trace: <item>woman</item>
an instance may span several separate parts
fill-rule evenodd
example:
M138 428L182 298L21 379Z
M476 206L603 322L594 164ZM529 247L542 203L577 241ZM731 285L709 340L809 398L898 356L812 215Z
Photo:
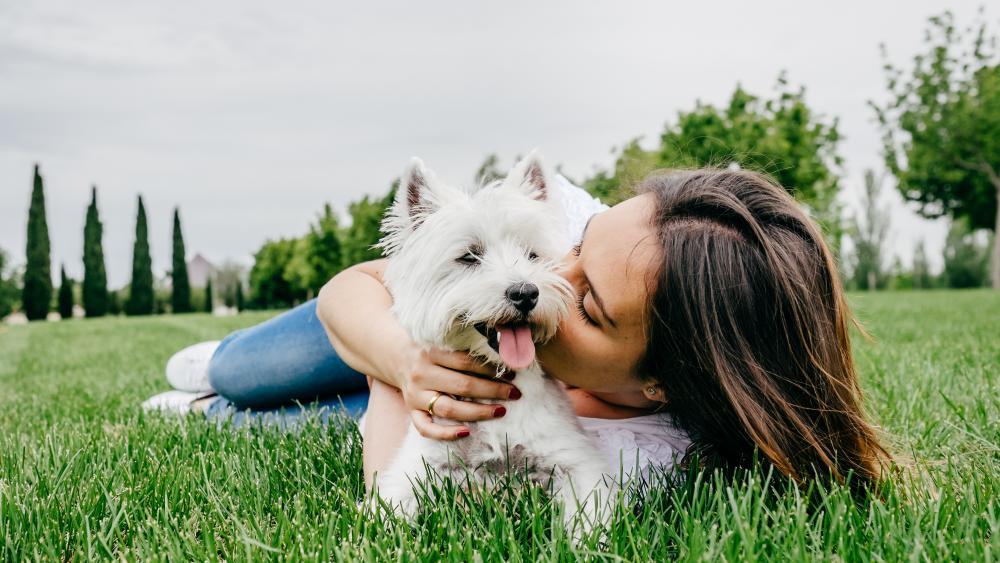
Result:
M863 411L847 330L850 317L831 256L817 228L785 191L762 176L747 171L701 170L653 175L642 184L639 195L590 218L579 243L565 259L565 275L578 293L578 315L564 321L555 339L538 349L538 358L548 374L564 382L580 419L608 445L641 463L672 463L679 453L699 452L701 464L746 468L758 458L800 484L818 476L865 487L877 483L889 458ZM411 343L388 310L392 300L381 283L382 261L357 265L337 276L322 290L311 322L322 327L336 352L320 355L341 362L337 392L345 404L356 399L347 389L363 390L365 373L370 381L364 455L366 477L386 466L410 421L425 437L458 441L469 434L469 427L436 425L428 412L462 422L502 416L504 410L474 399L517 399L516 381L500 382L475 376L493 374L493 368L476 364L463 354L421 350ZM210 369L212 387L242 407L272 406L277 399L319 394L314 387L295 387L310 378L241 379L240 363L260 362L238 335L215 352ZM579 189L564 185L571 209L583 209ZM311 337L294 346L323 348L315 326ZM270 329L293 325L279 316ZM288 315L311 315L307 306ZM302 357L307 350L290 350L288 355ZM446 395L466 396L470 401L456 401ZM271 370L283 373L281 360Z

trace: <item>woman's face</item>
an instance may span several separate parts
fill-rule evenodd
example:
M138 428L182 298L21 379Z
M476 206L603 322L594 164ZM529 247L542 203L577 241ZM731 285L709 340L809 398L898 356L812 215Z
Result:
M639 391L644 386L635 370L646 348L645 328L652 270L657 264L657 238L650 222L655 203L653 194L645 194L628 200L591 218L581 244L564 258L564 275L574 287L581 311L574 308L561 325L555 338L538 349L538 357L547 373L569 385L597 392L619 394Z

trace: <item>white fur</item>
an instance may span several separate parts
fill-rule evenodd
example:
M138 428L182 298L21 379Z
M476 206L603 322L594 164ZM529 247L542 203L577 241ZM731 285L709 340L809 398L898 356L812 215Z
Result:
M531 282L539 288L538 303L528 317L536 344L551 339L568 309L573 290L556 269L568 245L557 200L548 194L549 185L538 157L534 152L517 164L505 180L470 191L444 185L416 158L402 178L394 205L384 222L382 245L390 259L384 278L394 300L393 311L414 340L423 346L465 351L499 365L502 360L474 325L509 320L517 312L506 299L505 290L514 283ZM492 402L505 405L508 413L502 418L470 424L471 436L450 443L423 438L411 425L404 443L388 469L377 478L377 494L405 516L413 516L418 508L414 485L428 477L427 469L463 484L468 476L480 487L488 488L505 470L527 471L531 479L546 486L551 484L566 506L567 526L580 509L584 531L604 519L606 461L581 426L560 384L545 375L536 360L529 368L517 371L515 383L523 395L520 400ZM473 268L456 260L472 249L482 260Z

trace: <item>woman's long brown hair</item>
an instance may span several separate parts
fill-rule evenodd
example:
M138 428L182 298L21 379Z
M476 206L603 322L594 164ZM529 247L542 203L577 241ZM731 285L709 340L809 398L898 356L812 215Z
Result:
M690 433L703 462L731 467L749 467L757 456L800 484L824 475L842 483L850 477L852 488L866 489L880 481L889 456L865 415L850 347L848 326L851 319L833 259L817 228L786 191L758 173L743 171L709 169L651 175L639 190L656 196L653 224L662 246L662 267L658 268L651 302L648 346L640 366L641 376L655 380L667 396L668 409L677 424Z

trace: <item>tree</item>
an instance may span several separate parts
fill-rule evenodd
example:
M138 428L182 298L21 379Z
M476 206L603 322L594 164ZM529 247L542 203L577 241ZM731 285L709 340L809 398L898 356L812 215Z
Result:
M926 36L927 52L916 55L910 76L888 62L884 64L889 99L883 106L871 102L881 126L886 164L898 180L898 188L905 199L917 203L919 213L931 218L945 216L967 221L970 228L1000 230L1000 68L995 36L990 35L983 19L965 31L957 31L951 12L930 18ZM994 289L1000 289L1000 248L995 246L992 253L990 275Z
M866 170L864 178L865 191L862 201L862 216L853 218L852 230L855 240L855 261L853 270L854 286L871 291L884 286L886 281L886 274L883 254L889 227L889 212L879 205L882 183L871 170Z
M933 278L930 273L929 268L924 241L921 239L915 247L912 268L912 285L914 289L930 289L933 285Z
M174 313L186 313L192 311L191 300L191 288L188 275L185 247L179 214L179 208L174 208L172 236L173 240L172 251L172 260L171 283L172 287L171 300L171 306Z
M506 174L499 166L499 157L494 153L486 157L477 170L474 176L474 183L478 186L483 186L504 178Z
M341 231L338 220L329 203L324 205L324 210L308 233L309 247L308 261L314 273L309 288L313 294L317 294L320 288L343 268L342 246L340 241Z
M211 278L209 278L206 283L205 290L205 298L204 302L205 306L205 312L211 313L214 309L214 297L213 286Z
M614 204L630 196L635 185L655 169L702 167L706 166L746 168L767 174L810 208L813 215L826 228L837 253L843 230L840 218L840 210L834 199L839 189L841 160L836 150L840 139L837 121L825 122L806 105L804 89L792 90L783 74L778 78L776 97L764 100L737 86L727 105L720 107L697 102L693 110L679 112L676 121L667 124L660 138L659 146L651 150L642 149L637 139L626 144L618 154L613 170L598 172L583 184L589 191L607 203Z
M154 311L154 282L152 270L152 263L149 249L147 219L142 197L139 195L133 255L132 277L125 311L127 315L151 315Z
M249 282L252 299L255 307L266 308L291 307L297 296L283 274L292 256L297 239L280 239L266 242L254 256L254 264L249 275Z
M235 307L238 312L242 312L245 308L245 304L242 281L237 283L235 290Z
M82 290L82 303L87 317L99 317L105 315L109 310L106 271L103 250L103 226L100 220L97 206L96 191L96 186L93 185L91 201L87 210L84 231L84 247L83 252L84 274Z
M108 296L108 314L114 316L119 316L122 312L122 299L119 291L109 291Z
M71 319L73 315L74 297L73 281L67 277L64 265L61 268L61 280L58 295L58 310L62 319Z
M297 294L303 294L308 298L312 298L324 284L341 270L344 262L340 240L342 235L337 218L329 204L325 204L323 213L319 216L316 223L310 226L310 230L304 237L296 240L291 259L286 266L284 276Z
M15 269L10 267L9 260L9 255L2 249L0 249L0 319L1 319L12 313L21 293L20 288L19 274Z
M236 290L242 283L246 269L243 265L231 260L227 260L216 269L213 276L213 282L216 295L221 296L226 307L234 307L236 300Z
M975 233L969 228L969 221L965 218L955 219L949 230L944 251L944 268L943 277L948 287L955 288L971 288L984 286L988 279L987 274L989 256L988 245L982 245L976 239Z
M50 243L47 225L43 183L37 163L34 168L34 175L27 229L26 257L27 261L24 276L22 295L22 303L23 311L29 320L44 320L49 312L53 293L51 274Z
M382 234L380 230L382 218L395 197L395 192L399 182L395 179L387 195L381 198L374 198L366 195L360 200L349 204L349 213L351 217L351 224L344 232L342 244L343 264L345 268L358 263L381 258L381 251L373 246L379 242Z

